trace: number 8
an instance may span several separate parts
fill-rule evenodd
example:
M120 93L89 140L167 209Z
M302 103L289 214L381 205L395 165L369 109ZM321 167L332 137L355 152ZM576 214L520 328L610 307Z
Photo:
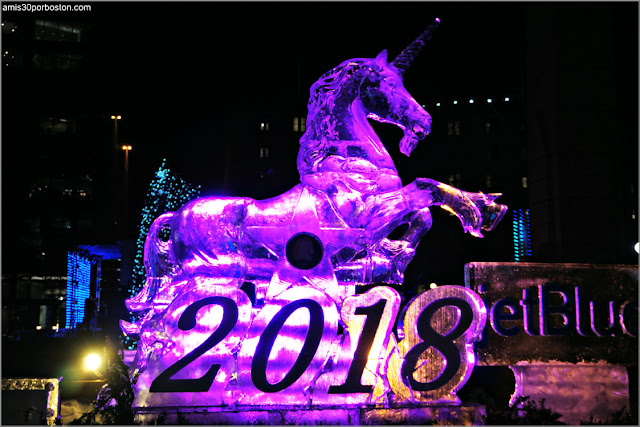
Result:
M469 289L455 286L443 286L426 292L413 299L405 309L403 326L404 338L392 352L388 374L389 381L398 402L423 402L451 404L460 404L456 391L467 381L475 364L475 355L472 343L478 339L486 321L486 309L480 297Z

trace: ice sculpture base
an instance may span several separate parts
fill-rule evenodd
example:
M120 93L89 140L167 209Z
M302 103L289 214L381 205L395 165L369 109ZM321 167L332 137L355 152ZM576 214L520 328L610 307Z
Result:
M528 396L535 402L545 398L545 406L561 414L560 421L567 424L576 425L593 415L596 420L604 421L614 413L630 406L629 389L629 382L626 368L622 366L602 364L579 365L575 364L524 364L517 366L509 366L516 378L516 389L512 399L519 396Z
M136 408L136 422L145 425L152 425L163 418L165 424L175 424L181 421L191 424L214 425L434 425L485 425L486 410L483 405L470 403L459 406L434 406L418 405L387 408L371 406L352 407L336 406L308 407L288 407L284 406L272 407L242 407L238 406L226 408L201 407L183 408Z

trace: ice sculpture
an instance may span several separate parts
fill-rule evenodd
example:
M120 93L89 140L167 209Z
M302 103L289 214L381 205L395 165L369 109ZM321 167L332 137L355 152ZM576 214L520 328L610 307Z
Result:
M136 323L120 322L125 334L139 334L136 364L141 376L136 387L136 406L262 404L385 403L393 390L400 401L456 403L455 388L473 367L473 351L468 348L484 325L486 314L471 291L462 287L448 290L443 304L429 291L405 309L415 329L399 330L400 344L391 333L400 305L399 293L382 285L356 296L356 287L363 284L402 284L404 272L422 238L432 225L429 207L440 207L458 215L464 231L478 237L497 226L507 208L494 202L499 194L469 193L424 177L404 187L389 154L367 120L395 124L405 132L399 147L407 156L431 130L431 117L402 86L402 75L435 27L435 23L390 63L384 50L375 59L351 59L330 70L311 87L306 132L301 139L297 162L302 182L282 195L269 199L205 197L189 202L176 212L165 213L152 224L145 245L146 284L139 294L125 301L129 310L142 314ZM439 308L447 307L435 334L446 340L455 328L458 356L454 357L449 347L434 368L449 375L444 383L415 379L427 356L415 355L417 346L423 346L418 318L432 305L429 320ZM386 238L397 226L408 223L407 230L398 241ZM171 238L165 242L159 237L162 230L169 227ZM389 366L401 367L389 373ZM413 393L416 383L422 391ZM412 363L404 360L410 352Z

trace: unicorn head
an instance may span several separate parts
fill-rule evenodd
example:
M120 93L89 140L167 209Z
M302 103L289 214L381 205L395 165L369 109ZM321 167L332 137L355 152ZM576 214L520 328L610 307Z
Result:
M308 105L307 130L300 141L301 147L298 158L298 167L301 175L318 172L320 164L329 156L367 162L375 168L396 171L392 159L366 119L397 125L405 132L399 144L401 152L408 156L416 146L431 130L431 116L403 87L402 76L436 25L432 25L394 60L388 63L386 49L372 59L355 58L344 62L323 75L311 88L311 94Z

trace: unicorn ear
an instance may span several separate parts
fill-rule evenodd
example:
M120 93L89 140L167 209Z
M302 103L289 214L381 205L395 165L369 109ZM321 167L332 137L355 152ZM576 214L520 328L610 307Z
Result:
M383 61L384 65L388 63L387 58L387 51L388 50L384 49L376 56L376 62L377 62Z

